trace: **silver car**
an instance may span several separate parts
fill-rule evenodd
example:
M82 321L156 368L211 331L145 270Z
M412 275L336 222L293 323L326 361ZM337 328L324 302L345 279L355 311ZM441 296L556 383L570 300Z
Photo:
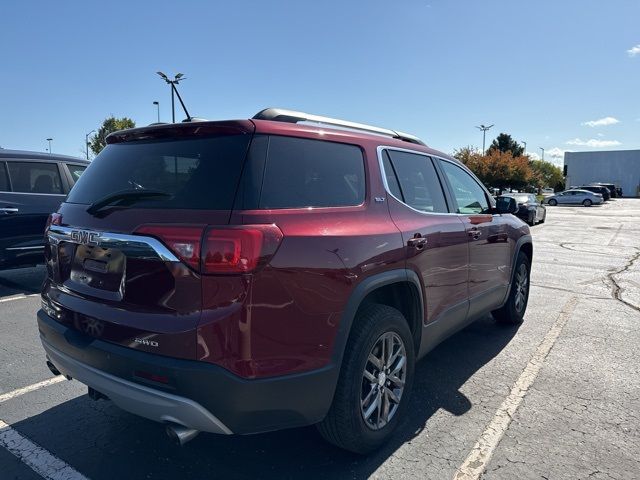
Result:
M578 189L570 189L556 194L545 199L545 202L552 206L560 204L581 204L587 207L596 204L603 204L603 199L602 195L590 191Z

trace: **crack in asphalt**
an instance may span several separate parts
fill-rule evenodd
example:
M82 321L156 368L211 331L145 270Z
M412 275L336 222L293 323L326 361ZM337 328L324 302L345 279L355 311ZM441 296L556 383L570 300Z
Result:
M624 299L621 294L625 290L620 285L614 276L625 272L629 270L633 265L640 257L640 250L638 250L636 254L632 256L626 265L622 268L618 270L612 272L606 275L606 278L612 287L612 297L616 300L639 312L640 312L640 307L629 302Z

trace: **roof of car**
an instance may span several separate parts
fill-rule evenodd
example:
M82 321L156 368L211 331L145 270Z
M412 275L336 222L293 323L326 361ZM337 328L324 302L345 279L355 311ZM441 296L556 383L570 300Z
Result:
M0 149L0 158L5 158L27 160L54 161L62 161L86 164L90 162L85 159L66 155L52 154L41 152L37 152L20 150Z

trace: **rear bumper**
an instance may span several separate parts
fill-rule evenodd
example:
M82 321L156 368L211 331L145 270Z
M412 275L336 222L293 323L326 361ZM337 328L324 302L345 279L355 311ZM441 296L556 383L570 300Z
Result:
M218 366L196 361L177 359L133 350L93 338L58 323L41 310L37 314L41 340L48 358L60 372L74 378L107 396L122 409L158 422L170 422L203 431L227 434L234 433L241 434L254 433L308 425L322 421L332 401L339 370L334 365L308 373L254 380L243 379ZM167 386L135 376L138 371L168 378Z

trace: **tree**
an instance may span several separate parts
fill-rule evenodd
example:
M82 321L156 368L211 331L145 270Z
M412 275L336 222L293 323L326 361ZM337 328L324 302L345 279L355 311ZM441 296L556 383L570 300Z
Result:
M454 156L466 165L486 186L500 189L513 188L521 188L530 184L533 179L533 172L530 166L528 157L524 156L514 158L510 151L504 152L497 150L490 151L488 155L483 155L479 152L473 151L468 147L455 151Z
M94 155L98 155L106 145L106 137L111 133L116 131L135 127L135 122L128 117L116 118L112 116L105 119L95 135L90 139L90 147Z
M555 188L560 185L564 185L563 173L561 169L555 165L549 162L541 160L531 160L530 165L533 172L534 184L539 188L551 187Z
M504 133L500 133L496 139L492 142L487 151L487 155L491 152L496 150L505 153L510 151L514 158L522 156L524 153L524 147L522 146L511 137L511 135Z

